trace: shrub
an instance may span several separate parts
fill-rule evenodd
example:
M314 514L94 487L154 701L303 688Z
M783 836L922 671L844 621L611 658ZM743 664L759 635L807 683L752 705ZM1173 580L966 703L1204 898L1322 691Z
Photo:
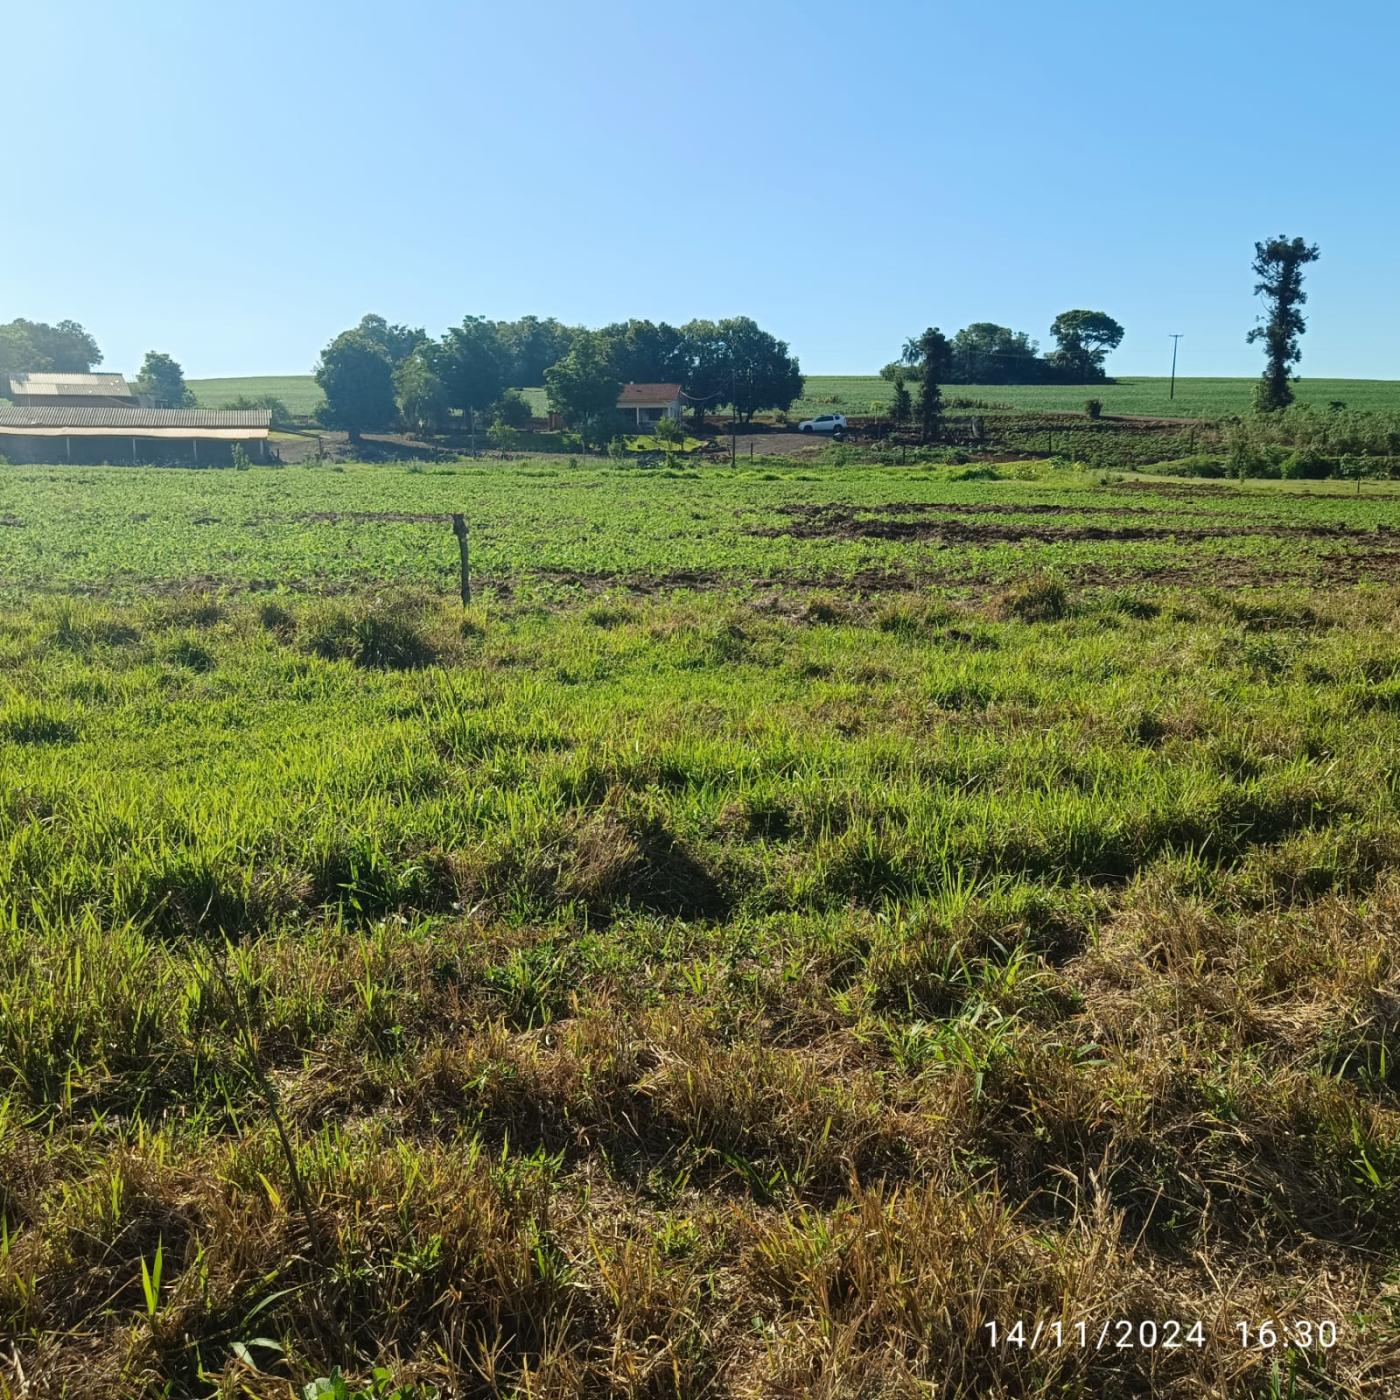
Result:
M1305 479L1312 480L1328 478L1334 474L1334 463L1310 450L1300 448L1293 451L1280 463L1279 474L1284 479Z
M322 615L308 632L307 647L313 653L327 660L344 659L364 669L417 669L432 663L436 658L435 650L413 625L401 617L388 613L368 613L358 616L343 608L334 608Z
M491 426L499 425L517 430L525 428L532 420L533 414L529 404L519 390L507 389L491 409Z
M1026 622L1041 622L1057 620L1067 615L1069 608L1068 593L1063 583L1055 575L1045 572L1037 572L1025 580L1005 590L994 600L993 609L997 616L1006 619L1014 618Z
M1085 412L1088 418L1092 420L1098 420L1102 416L1103 404L1101 400L1097 398L1091 398L1085 401Z

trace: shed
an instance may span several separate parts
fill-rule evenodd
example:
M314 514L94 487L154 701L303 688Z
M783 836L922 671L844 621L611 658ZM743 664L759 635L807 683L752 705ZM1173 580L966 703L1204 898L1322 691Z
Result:
M9 392L16 405L22 407L68 407L117 406L136 407L137 397L121 373L104 373L23 372L10 375Z
M639 430L652 425L664 418L680 421L682 409L682 386L678 384L645 384L627 383L623 387L617 401L617 408L626 415L635 415L634 421Z
M235 446L242 446L252 460L267 461L271 414L270 410L168 410L88 405L83 407L20 407L0 410L0 455L22 462L138 463L211 465L230 462Z

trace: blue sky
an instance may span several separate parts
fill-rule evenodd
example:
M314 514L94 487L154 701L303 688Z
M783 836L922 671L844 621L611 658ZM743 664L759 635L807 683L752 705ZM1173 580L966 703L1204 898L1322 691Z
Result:
M97 335L111 368L133 370L150 347L172 352L191 375L306 372L331 335L371 310L436 331L466 315L552 314L571 322L748 314L789 341L809 372L872 372L922 327L993 319L1045 339L1055 312L1079 306L1107 310L1128 328L1111 371L1163 374L1178 330L1183 374L1254 374L1261 358L1243 339L1255 315L1249 264L1254 239L1283 232L1316 241L1303 374L1400 378L1396 57L1400 8L1384 3L971 3L577 3L483 4L420 0L209 4L74 1L8 7L2 22L9 152L0 213L0 318L79 319Z

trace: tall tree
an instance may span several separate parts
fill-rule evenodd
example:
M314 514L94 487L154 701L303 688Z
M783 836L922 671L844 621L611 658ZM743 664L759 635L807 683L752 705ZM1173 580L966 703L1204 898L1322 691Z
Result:
M1107 354L1121 343L1125 332L1122 326L1104 312L1080 309L1060 313L1052 323L1051 334L1057 343L1057 349L1050 357L1050 363L1083 384L1104 379L1103 364Z
M586 332L577 337L571 350L562 360L544 372L551 409L560 415L568 426L578 431L586 445L600 445L611 438L617 425L617 402L622 382L618 377L610 356L608 341L597 332Z
M358 441L362 432L391 426L396 416L392 365L385 350L357 328L341 333L325 347L315 370L315 377L327 399L319 415L326 425L346 429L352 441Z
M733 402L739 418L745 425L751 422L755 412L771 408L786 410L801 396L805 382L797 359L790 352L788 344L758 326L750 317L733 317L720 322L719 328L727 347L733 379Z
M917 409L921 437L924 442L937 441L943 433L941 384L948 382L952 361L951 345L946 336L937 328L930 327L913 341L907 342L904 353L906 358L917 355L920 390Z
M134 386L138 396L150 398L156 408L177 409L195 406L196 398L185 382L181 365L165 352L148 351Z
M382 348L395 369L402 365L417 348L429 339L424 328L413 328L406 325L388 323L384 317L372 313L364 316L355 329Z
M1254 291L1265 300L1266 313L1248 335L1247 342L1264 341L1267 363L1255 395L1255 407L1264 413L1284 409L1293 401L1291 370L1302 359L1299 338L1307 327L1300 310L1308 298L1302 287L1304 267L1320 257L1317 245L1307 245L1301 238L1280 236L1256 244L1252 269L1258 278Z
M420 433L440 431L449 416L446 391L433 365L431 355L424 346L416 350L393 371L393 383L401 417L406 425Z
M496 324L478 316L467 316L460 325L449 330L432 352L432 363L446 391L448 404L462 411L470 429L475 429L475 415L489 408L499 397L507 382L507 356Z

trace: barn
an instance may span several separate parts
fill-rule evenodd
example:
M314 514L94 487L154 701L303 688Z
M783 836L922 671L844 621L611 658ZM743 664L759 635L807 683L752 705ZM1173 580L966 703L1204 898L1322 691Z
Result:
M0 456L17 463L151 464L160 465L228 465L237 447L253 462L276 458L269 448L270 410L169 410L88 405L78 406L18 407L0 410Z
M74 408L79 407L137 407L137 396L120 373L68 373L34 372L12 374L9 381L9 396L18 407Z

